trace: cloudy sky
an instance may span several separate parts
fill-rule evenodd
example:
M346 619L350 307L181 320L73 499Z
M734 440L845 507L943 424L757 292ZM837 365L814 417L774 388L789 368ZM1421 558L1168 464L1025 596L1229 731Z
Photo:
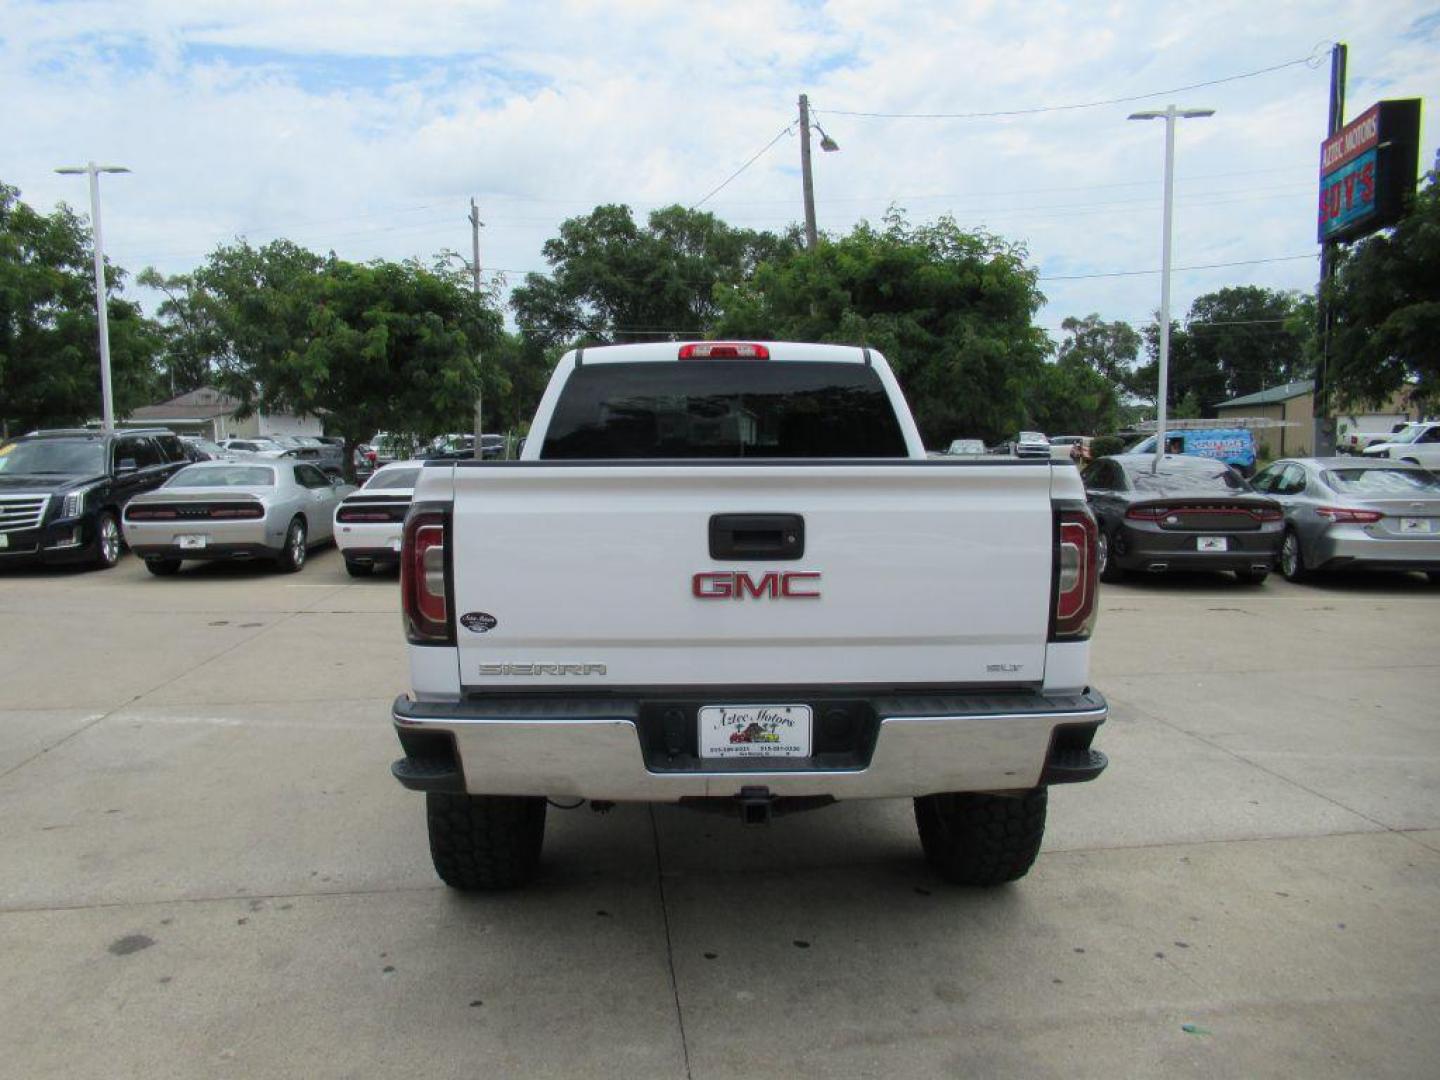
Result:
M405 2L0 0L0 177L36 206L87 205L83 179L54 175L52 167L94 160L134 170L103 181L107 254L126 269L188 270L219 242L242 235L260 243L281 236L355 260L469 250L468 198L481 201L483 267L510 280L546 267L539 249L564 218L619 201L642 213L662 204L694 204L795 120L797 94L805 91L840 152L815 155L819 227L836 233L900 205L917 221L946 215L1027 244L1048 300L1039 322L1056 330L1064 316L1091 312L1142 323L1158 304L1163 124L1125 122L1130 110L1175 104L1217 109L1215 118L1183 122L1177 146L1176 266L1247 263L1175 274L1176 310L1215 287L1243 283L1304 289L1315 283L1316 162L1325 122L1330 41L1350 45L1347 119L1382 97L1426 96L1421 168L1429 168L1439 143L1440 13L1426 0L1322 5L1278 2L926 3L915 0L732 0L728 3L438 0ZM801 218L798 137L789 133L704 205L734 224L780 230ZM990 113L1131 97L1287 65L1263 74L1135 102L1007 116L923 118L860 114Z

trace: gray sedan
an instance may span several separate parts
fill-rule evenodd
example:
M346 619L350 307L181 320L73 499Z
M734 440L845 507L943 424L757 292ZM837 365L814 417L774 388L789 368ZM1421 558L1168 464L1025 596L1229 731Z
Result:
M256 460L241 462L202 462L183 468L161 487L131 500L124 510L123 528L126 541L154 575L163 576L177 573L183 560L232 560L273 559L281 570L294 573L304 565L309 547L332 540L334 507L355 487L333 480L313 464L284 460Z
M1281 571L1288 580L1297 581L1314 572L1355 565L1380 569L1426 571L1432 582L1440 582L1440 478L1421 466L1395 461L1335 457L1276 460L1252 480L1254 488L1271 496L1284 506L1286 529L1281 551Z

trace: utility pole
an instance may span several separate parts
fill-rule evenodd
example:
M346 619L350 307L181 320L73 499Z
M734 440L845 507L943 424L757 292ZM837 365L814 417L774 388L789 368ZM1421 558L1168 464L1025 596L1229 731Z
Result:
M802 93L799 97L799 119L801 134L801 155L806 244L808 250L813 251L817 245L817 230L814 198L810 135L810 117L808 96Z
M472 260L470 266L477 307L481 301L482 286L481 279L480 248L480 229L483 225L479 218L477 200L471 196L469 219L472 231ZM474 445L473 454L476 459L483 458L483 384L477 383L477 394L474 419ZM477 376L481 374L481 355L477 352Z
M1319 329L1319 354L1315 373L1312 454L1318 457L1332 456L1335 452L1335 434L1328 374L1328 356L1331 320L1325 296L1334 278L1335 241L1322 242L1320 258L1320 283L1318 295ZM1348 47L1341 42L1332 47L1327 137L1333 137L1344 125L1344 101Z
M104 432L114 431L114 417L108 323L108 301L105 278L98 177L100 173L129 173L129 168L112 166L99 166L92 161L81 167L63 167L55 169L58 174L72 175L87 174L89 179L94 267L102 392L102 424Z

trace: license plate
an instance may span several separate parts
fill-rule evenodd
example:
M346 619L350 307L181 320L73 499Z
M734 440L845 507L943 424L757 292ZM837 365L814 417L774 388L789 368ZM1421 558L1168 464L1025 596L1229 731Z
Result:
M204 535L180 535L176 537L179 548L183 550L204 549L207 545L208 541L208 537Z
M1228 550L1228 538L1224 537L1208 537L1202 536L1197 538L1197 550L1203 552L1224 552Z
M1430 523L1429 519L1423 518L1400 518L1400 531L1403 533L1428 533L1430 530Z
M706 758L805 757L811 754L812 709L805 705L747 705L733 706L716 705L700 707L698 714L700 757Z

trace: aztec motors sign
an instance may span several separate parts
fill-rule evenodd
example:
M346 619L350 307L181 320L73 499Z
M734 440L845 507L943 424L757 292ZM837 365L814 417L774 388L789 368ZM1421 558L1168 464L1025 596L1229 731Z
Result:
M1378 102L1321 144L1318 240L1323 243L1329 241L1353 241L1400 220L1406 201L1414 194L1418 159L1420 104L1419 98Z

